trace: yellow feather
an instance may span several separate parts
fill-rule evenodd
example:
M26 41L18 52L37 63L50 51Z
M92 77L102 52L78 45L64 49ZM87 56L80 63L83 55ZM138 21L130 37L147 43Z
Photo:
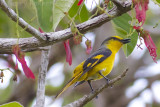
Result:
M74 73L71 80L68 83L56 97L57 97L63 93L68 87L77 82L80 81L95 80L103 78L99 73L100 70L101 72L104 76L107 76L111 71L113 67L115 56L116 54L122 46L124 42L120 41L124 39L118 36L114 36L112 37L110 38L116 38L114 39L107 39L103 42L104 44L100 47L103 48L107 49L111 51L111 55L109 56L101 62L99 63L98 63L101 58L104 57L103 53L95 54L97 55L91 58L95 60L95 62L88 62L86 66L87 68L91 67L91 69L83 74L84 70L83 72L84 67L83 69L86 60L79 64L75 69L73 73ZM98 49L96 52L100 52ZM127 43L131 42L129 41L127 42L125 43Z

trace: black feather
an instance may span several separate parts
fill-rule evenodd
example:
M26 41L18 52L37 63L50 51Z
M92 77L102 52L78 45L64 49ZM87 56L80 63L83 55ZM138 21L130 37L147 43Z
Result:
M91 55L84 63L83 68L83 72L79 79L87 72L93 68L93 67L102 62L112 54L111 50L109 49L103 48L101 48L92 54ZM98 55L102 55L104 56L99 59L97 59L93 58L97 56ZM89 64L90 62L90 66L86 66ZM97 63L95 64L94 65L95 62ZM97 62L95 61L99 61Z

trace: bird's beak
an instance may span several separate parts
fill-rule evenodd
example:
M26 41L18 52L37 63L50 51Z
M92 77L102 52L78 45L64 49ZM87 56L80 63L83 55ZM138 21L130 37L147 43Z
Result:
M131 39L123 39L120 41L124 44L129 43Z

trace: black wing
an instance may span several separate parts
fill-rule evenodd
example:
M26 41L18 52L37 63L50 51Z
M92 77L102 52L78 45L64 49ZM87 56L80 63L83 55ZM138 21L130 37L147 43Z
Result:
M83 72L80 78L87 72L93 68L95 66L103 61L112 54L111 50L104 48L102 48L98 50L91 55L84 63L83 68Z

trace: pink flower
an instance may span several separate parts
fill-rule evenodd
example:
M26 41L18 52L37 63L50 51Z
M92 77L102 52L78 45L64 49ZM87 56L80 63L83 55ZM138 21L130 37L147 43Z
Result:
M82 4L83 0L79 0L78 5L77 3L78 6Z
M64 41L64 45L66 53L66 62L70 63L68 64L71 65L72 63L72 55L71 50L69 44L69 40L65 40L67 41Z
M92 50L92 47L87 47L86 52L88 54L90 54Z
M150 35L147 31L144 31L144 35L142 36L144 40L144 42L149 51L150 55L151 57L152 55L152 59L153 59L155 63L157 63L156 59L157 55L156 50L157 49Z
M12 60L12 55L8 55L7 60L8 64L7 62L7 65L10 69L12 66L13 64L14 66L13 58ZM18 70L18 63L16 59L16 63L13 69L16 70Z
M40 27L39 29L40 33L44 33L44 32Z
M18 70L18 63L16 59L15 71L16 70Z
M92 50L91 43L91 41L87 39L87 41L85 43L87 47L86 52L88 54L90 54Z
M27 65L24 57L26 55L21 51L20 50L20 49L18 45L14 45L16 46L13 46L12 50L17 59L21 64L24 72L27 78L35 79L35 77L31 70L30 69Z
M138 29L143 26L144 23L146 19L146 11L148 10L148 6L149 0L132 0L135 5L136 17L139 23L143 22L142 23L140 26L134 26L134 29Z
M157 55L156 50L157 49L148 31L147 31L140 29L136 29L136 30L144 40L144 42L149 51L150 55L151 57L152 55L152 59L153 59L155 63L157 63L156 59Z

